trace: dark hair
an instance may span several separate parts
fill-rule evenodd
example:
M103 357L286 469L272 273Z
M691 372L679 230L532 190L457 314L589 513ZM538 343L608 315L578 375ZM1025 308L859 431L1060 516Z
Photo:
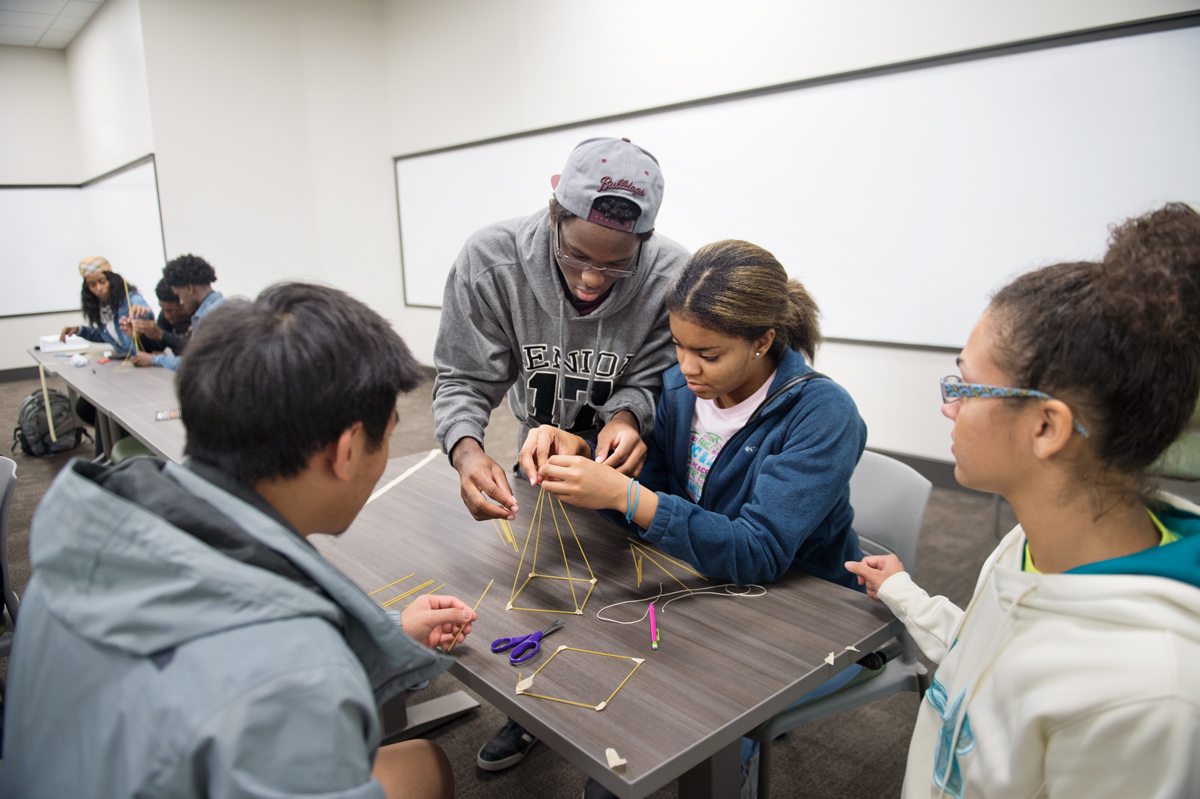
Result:
M171 288L170 284L165 277L160 279L155 288L155 294L160 302L166 302L179 303L180 301L178 297Z
M120 274L110 271L103 271L109 285L109 295L106 303L113 313L115 318L121 303L126 300L126 288L130 295L138 290L135 285L126 283L124 278ZM83 282L81 294L82 310L90 325L94 327L102 326L100 300L90 291L85 278Z
M1173 204L1113 228L1109 250L1101 263L1061 263L1023 275L997 292L990 305L998 326L1000 364L1017 386L1043 390L1067 402L1089 432L1088 441L1101 465L1122 474L1139 475L1181 434L1200 394L1200 217L1186 205Z
M742 340L754 341L773 328L776 336L769 352L777 360L788 347L803 353L812 361L820 339L818 306L799 281L789 280L786 271L769 251L745 241L726 240L704 246L691 256L669 293L666 302L670 311L695 321L699 325Z
M304 283L282 283L265 289L255 301L230 300L213 311L192 338L183 357L176 384L183 421L187 431L186 455L215 465L247 485L263 479L296 476L303 471L312 455L332 443L355 422L361 422L370 443L380 446L400 392L414 389L422 379L421 368L389 323L363 303L334 288Z
M162 274L170 286L209 285L217 280L216 273L212 266L201 257L190 254L185 254L168 261Z
M627 198L612 196L602 196L593 202L593 208L608 217L621 222L636 220L641 214L641 208ZM551 205L550 210L553 224L557 225L570 218L577 218L575 214L566 209L556 198L551 198ZM651 230L636 234L640 242L649 240L655 231Z

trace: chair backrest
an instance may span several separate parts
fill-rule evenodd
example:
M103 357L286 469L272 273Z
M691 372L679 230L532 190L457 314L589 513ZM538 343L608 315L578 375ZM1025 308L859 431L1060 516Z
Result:
M15 623L18 610L18 601L10 581L7 548L7 524L16 484L16 463L8 458L0 457L0 581L2 581L2 593L3 605Z
M855 513L853 525L865 554L896 554L909 572L915 568L918 542L925 512L932 486L931 482L910 467L892 458L865 450L850 480L850 501Z

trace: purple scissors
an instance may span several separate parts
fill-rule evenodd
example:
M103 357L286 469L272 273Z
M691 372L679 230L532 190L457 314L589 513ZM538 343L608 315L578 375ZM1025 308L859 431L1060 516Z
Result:
M512 649L509 658L511 665L517 665L525 662L536 656L540 650L540 641L543 637L553 634L565 626L563 621L555 621L543 630L526 635L513 638L501 638L491 642L491 651L497 653Z

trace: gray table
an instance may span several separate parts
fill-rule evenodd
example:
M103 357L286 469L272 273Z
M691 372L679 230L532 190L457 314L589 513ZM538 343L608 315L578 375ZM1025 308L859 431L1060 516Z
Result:
M68 358L31 348L28 353L51 374L55 374L67 382L73 409L76 397L81 396L95 406L98 412L97 427L102 429L107 454L111 455L111 445L127 433L135 437L162 458L182 462L186 435L182 423L177 421L155 422L155 415L158 411L178 409L174 385L175 373L159 367L133 368L117 358L105 364L98 363L106 347L97 345L82 353L90 360L86 367L73 367Z
M427 580L473 605L493 578L470 639L456 647L453 674L592 777L625 799L643 797L678 778L680 797L731 797L739 795L739 737L849 665L865 653L894 637L902 627L886 608L851 590L804 575L790 574L758 599L691 598L675 602L659 615L662 642L658 651L651 650L648 624L620 625L598 621L595 611L611 603L653 595L680 587L646 560L639 588L627 534L590 511L566 507L598 582L582 616L507 610L520 556L498 536L491 523L475 523L460 502L458 476L441 455L366 507L350 530L340 537L312 536L320 552L368 593L413 571L416 576L375 596L380 601ZM602 712L516 694L517 674L528 677L559 645L645 659L643 663ZM536 678L532 692L596 703L608 696L633 663L564 651ZM550 638L539 657L519 669L488 649L493 639L530 633L557 619L567 627ZM520 596L517 606L572 609L566 581L533 580ZM562 557L552 523L544 518L538 571L562 574ZM516 482L513 486L522 510L512 528L518 544L523 546L536 502L536 490ZM385 484L424 457L419 454L391 461L379 485ZM618 770L609 769L604 752L610 746L629 762ZM577 548L564 528L573 576L579 576ZM612 615L633 619L645 605L614 610ZM705 584L693 577L684 581L693 588Z

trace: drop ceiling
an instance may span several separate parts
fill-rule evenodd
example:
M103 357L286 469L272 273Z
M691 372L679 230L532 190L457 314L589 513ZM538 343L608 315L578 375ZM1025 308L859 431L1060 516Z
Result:
M0 45L33 46L54 49L64 49L83 27L101 5L104 0L0 0Z

